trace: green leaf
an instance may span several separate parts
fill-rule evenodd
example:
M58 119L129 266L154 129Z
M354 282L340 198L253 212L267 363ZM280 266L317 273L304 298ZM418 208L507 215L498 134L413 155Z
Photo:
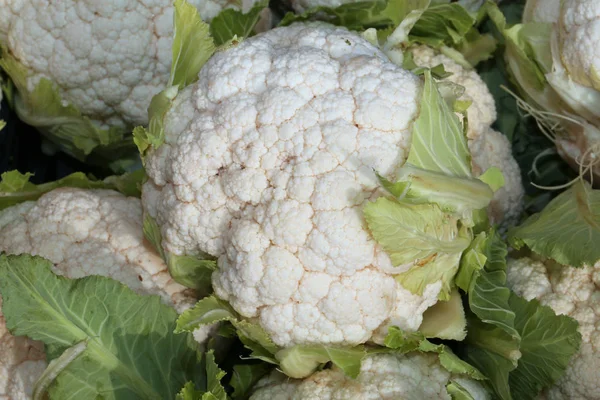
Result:
M141 186L142 182L145 178L145 174L143 170L139 170L131 173L127 173L120 176L111 176L101 181L87 176L83 173L77 172L53 182L49 182L37 185L30 182L30 178L34 175L30 173L23 174L15 170L6 172L0 174L0 210L27 201L32 201L36 200L44 194L55 189L63 187L70 187L86 189L112 189L120 192L127 196L141 197Z
M233 400L238 400L247 399L250 395L256 383L272 370L272 366L262 363L258 364L240 364L234 366L230 384L233 388L233 392L231 396Z
M408 263L424 263L432 260L440 253L452 254L461 252L468 247L471 240L459 235L459 228L456 219L443 213L436 205L425 204L417 205L401 203L382 197L365 205L364 214L368 227L376 241L380 244L389 255L394 266L402 265Z
M215 51L215 45L209 33L210 26L203 21L200 16L197 9L185 0L175 0L174 5L174 38L172 48L172 58L171 73L168 86L176 86L181 89L194 82L198 79L198 75L203 65L205 64Z
M0 67L10 78L16 89L13 99L13 106L19 118L26 123L36 128L62 150L78 160L106 164L106 160L115 160L128 158L131 163L135 162L135 148L128 133L128 129L113 127L105 129L97 126L89 117L84 115L73 105L63 101L55 84L46 78L41 79L32 91L28 91L28 79L31 72L5 47L1 47ZM94 150L94 157L89 157Z
M203 396L206 392L202 390L197 390L193 382L187 382L176 396L176 400L202 400Z
M451 380L449 384L445 387L452 400L474 400L471 394L462 386L456 382Z
M484 267L487 261L486 251L488 244L487 232L480 232L474 239L469 246L463 253L460 263L460 267L455 279L455 284L466 293L470 290L472 281L478 277L480 272Z
M548 307L540 305L536 300L528 301L513 294L510 299L510 305L516 314L515 325L521 336L521 350L522 354L517 369L510 374L509 384L514 399L535 399L541 390L554 384L563 374L572 356L578 352L581 342L581 336L577 330L578 326L576 321L566 316L558 316Z
M419 168L445 174L450 176L470 178L472 176L470 164L470 154L467 145L467 140L459 120L438 91L430 72L425 71L425 81L421 103L421 111L414 125L412 143L407 163Z
M396 350L401 353L407 353L418 349L421 341L425 340L425 337L423 333L419 332L408 333L395 326L391 326L388 328L388 332L384 340L384 345L389 348Z
M588 183L581 180L576 183L569 189L558 196L549 203L542 212L529 217L523 224L509 231L509 242L517 249L527 246L534 252L544 257L550 258L561 264L577 267L588 265L594 265L600 258L600 204L600 191L593 190Z
M237 314L228 303L213 296L209 296L198 301L195 306L183 312L177 320L175 333L192 332L196 329L206 325L210 325L222 321L232 321L238 318Z
M407 334L398 327L392 326L388 328L388 334L384 340L384 344L391 349L402 354L414 351L429 352L437 353L441 364L445 369L454 374L464 375L479 380L487 379L479 370L468 363L462 360L453 353L449 347L443 344L434 344L425 339L422 333L418 332Z
M252 35L254 29L260 18L261 13L268 5L268 0L260 0L246 13L230 8L222 11L210 22L210 32L214 40L216 46L222 45L237 36L239 38L245 38Z
M490 167L492 168L487 169L483 174L478 177L478 179L485 183L495 192L497 191L505 185L504 177L502 172L499 168L495 167Z
M214 357L214 351L212 350L206 353L206 363L207 385L207 392L213 395L215 399L222 400L227 400L227 395L224 388L221 383L221 380L225 377L226 373L218 367Z
M212 274L217 268L216 258L203 254L196 257L190 256L179 256L165 252L162 246L162 237L159 226L154 219L149 215L145 215L143 225L144 235L165 261L168 267L170 274L175 281L187 287L195 289L200 297L204 297L212 293L211 278Z
M438 338L446 340L453 340L462 341L466 336L466 319L460 292L455 288L450 292L450 298L446 301L440 301L427 309L423 314L423 319L418 331L426 337L433 338Z
M79 343L86 342L86 348L63 369L49 387L50 398L71 399L94 398L115 399L158 399L173 398L186 381L194 381L197 372L196 345L190 334L175 335L173 331L177 315L174 309L162 304L159 296L143 296L136 294L124 285L107 277L95 276L71 280L51 273L52 263L42 258L25 255L15 256L0 256L0 290L7 327L15 336L26 336L44 343L50 360L58 358L61 354Z
M342 370L344 374L354 379L357 378L360 372L361 363L366 354L365 349L361 347L349 348L339 348L315 345L311 346L298 345L289 348L283 349L276 353L276 357L279 362L281 370L288 376L299 379L307 377L311 374L321 365L328 362L332 362L336 366Z
M422 264L418 264L406 271L395 275L395 279L406 289L417 295L422 295L427 285L441 281L442 285L441 290L438 296L439 300L445 301L449 300L451 291L454 285L453 281L458 269L461 256L461 252L447 254L439 254L433 259Z
M428 8L414 26L410 33L411 39L431 46L436 48L445 43L449 45L461 43L462 39L471 29L475 22L475 18L459 4L454 3L452 4L442 4Z

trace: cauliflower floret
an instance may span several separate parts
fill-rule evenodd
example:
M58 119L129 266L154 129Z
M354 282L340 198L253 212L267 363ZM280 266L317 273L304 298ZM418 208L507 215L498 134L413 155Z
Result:
M600 3L595 0L569 0L561 3L562 8L558 20L558 34L560 46L560 57L563 65L568 72L570 77L576 82L584 86L598 88L600 87L599 77L600 67L600 51L596 37L600 37Z
M403 289L382 267L390 265L390 260L367 232L362 210L366 202L380 196L373 169L390 176L407 157L412 125L417 116L422 84L417 77L390 62L383 53L360 36L343 28L317 23L278 28L249 39L234 48L214 55L200 72L199 81L182 91L165 118L165 144L146 158L148 181L144 184L142 201L146 210L160 225L165 250L178 255L204 252L217 256L220 269L213 274L214 293L226 300L244 317L256 319L280 347L301 343L356 344L369 341L374 333L392 321L406 331L417 331L424 311L436 302L442 283L432 283L423 296L416 296Z
M549 262L544 263L525 258L508 261L508 285L518 294L529 300L535 298L539 300L541 304L551 307L557 314L567 315L575 319L579 324L579 331L582 336L582 345L578 354L573 357L568 366L565 373L555 386L547 390L545 395L548 400L588 400L600 398L600 353L596 353L600 345L600 292L598 288L600 281L600 263L592 267L576 268L554 265Z
M138 1L132 0L115 1L111 0L50 1L42 0L0 0L0 41L18 60L29 73L27 80L29 91L33 90L41 78L47 78L56 85L63 100L75 106L84 115L95 121L102 128L111 127L125 128L147 123L147 110L152 96L162 90L168 81L171 66L173 25L173 2L169 0ZM238 3L244 12L248 11L257 0L245 0L238 2L226 0L188 0L207 22L225 8L239 8Z
M363 360L360 374L356 380L350 379L341 371L335 368L317 372L303 380L290 379L276 371L258 383L250 400L302 400L307 399L330 400L400 400L407 399L433 400L452 399L445 389L450 380L455 380L469 391L475 400L489 400L489 395L479 383L470 379L453 376L440 365L437 355L429 354L410 353L406 355L398 355L390 354L369 356Z
M37 200L23 203L0 211L0 251L9 254L27 253L45 257L54 263L54 273L72 278L79 278L91 275L108 276L125 284L140 294L160 295L165 303L182 312L195 303L194 292L173 281L164 262L144 238L142 228L142 210L139 198L128 198L111 190L88 190L65 188L49 192ZM4 319L0 311L0 399L12 400L30 398L33 385L46 366L43 344L21 337L14 337L7 331ZM206 327L193 333L197 339L204 340L212 328Z
M448 56L441 54L426 46L417 46L412 52L415 63L420 66L432 68L442 63L446 71L453 73L446 80L464 87L465 91L459 100L472 101L471 106L467 109L468 123L468 143L472 157L472 164L474 175L478 176L491 167L497 167L502 171L505 181L505 186L495 193L489 208L488 213L492 222L500 224L504 228L517 221L522 211L524 194L520 170L516 161L512 155L511 145L507 138L490 128L497 115L494 99L487 86L475 70L467 70Z

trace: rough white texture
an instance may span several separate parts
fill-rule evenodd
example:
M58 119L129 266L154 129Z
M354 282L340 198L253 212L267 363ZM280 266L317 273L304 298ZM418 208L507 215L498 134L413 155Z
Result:
M491 129L491 124L496 120L497 114L494 99L485 83L475 70L467 70L449 57L438 53L434 50L426 46L418 46L412 52L414 61L418 66L431 67L443 64L446 71L453 74L446 79L451 82L462 86L466 90L459 100L472 101L471 105L467 110L469 128L467 134L469 147L472 157L472 166L474 174L478 176L491 167L497 167L502 171L505 181L505 186L496 192L488 209L488 213L492 222L499 224L504 228L517 222L523 208L524 189L522 183L520 169L512 154L511 144L505 136Z
M44 195L36 202L26 202L0 211L0 251L9 254L20 254L25 253L42 256L54 263L54 272L73 279L91 275L108 276L125 284L140 294L160 295L165 303L173 306L180 312L193 305L195 300L192 291L174 282L168 272L166 265L144 238L142 228L142 210L139 198L128 198L111 190L88 190L66 188L55 190ZM43 344L10 335L6 329L4 318L0 311L0 400L29 399L35 382L45 367ZM210 327L194 333L195 338L205 339Z
M561 57L562 63L574 81L588 87L600 87L600 48L598 44L600 37L600 3L596 0L569 0L563 2L558 24L558 32L561 49Z
M451 400L446 390L446 386L451 379L459 381L472 395L475 400L486 400L491 397L478 382L469 379L453 376L440 365L437 355L427 354L411 353L407 355L395 355L391 354L370 356L363 360L360 374L356 380L350 379L337 369L329 369L318 372L303 380L290 379L277 372L260 381L250 399L255 400L412 400Z
M147 110L152 96L162 90L168 81L172 55L173 9L171 0L89 0L67 1L27 0L0 0L0 40L30 73L28 80L29 90L33 89L42 77L55 83L64 101L72 104L102 127L114 126L123 128L147 123ZM250 9L255 0L187 0L198 9L203 19L210 20L225 8L242 8L243 12Z
M545 395L548 400L590 400L600 398L600 327L600 292L598 288L600 284L600 264L590 267L580 268L564 267L523 258L516 260L508 260L508 285L518 294L529 300L535 298L539 300L541 304L551 307L557 314L567 315L577 320L582 338L582 345L578 354L573 357L563 376L555 386L549 389Z
M553 23L558 21L560 13L560 6L561 0L527 0L523 14L523 23L532 22Z
M424 310L434 304L442 283L431 284L424 296L415 296L398 285L392 276L381 269L390 266L389 258L376 244L365 227L362 209L367 200L377 198L378 183L372 168L388 176L407 158L413 120L417 117L421 86L420 79L390 62L383 53L360 36L345 29L317 23L278 28L249 39L229 51L218 53L203 67L198 82L182 91L165 119L166 142L145 160L149 181L144 185L142 201L147 212L158 221L166 250L179 255L206 252L219 257L220 270L213 275L215 294L226 300L243 316L256 319L279 346L301 343L356 344L368 341L377 329L382 335L389 320L397 322L406 331L418 330Z

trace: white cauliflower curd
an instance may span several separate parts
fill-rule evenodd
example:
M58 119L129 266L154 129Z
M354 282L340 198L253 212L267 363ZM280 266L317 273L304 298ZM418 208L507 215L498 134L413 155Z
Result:
M445 70L451 74L446 80L463 87L465 91L459 100L472 102L467 110L468 124L467 134L469 147L472 157L472 165L475 176L479 176L489 168L494 167L499 168L503 173L505 185L496 192L488 209L488 213L492 222L507 226L518 221L523 208L524 191L519 167L512 154L511 144L506 137L490 128L497 116L495 102L487 86L474 69L466 69L451 58L427 46L418 46L411 50L414 61L418 66L433 68L438 65L443 64Z
M159 295L166 304L173 306L180 313L195 303L194 292L178 284L172 280L164 263L144 238L142 228L142 211L139 199L129 198L111 190L89 190L62 188L49 192L36 201L26 202L0 211L0 251L9 254L20 254L25 253L41 256L53 262L55 273L71 278L79 278L91 275L108 276L125 284L140 294ZM30 398L34 384L46 365L42 344L23 337L14 337L7 331L4 319L0 312L0 399L12 400ZM203 341L210 327L195 330L194 335L199 341Z
M363 360L360 373L355 381L336 368L320 371L303 380L290 379L277 371L257 383L250 400L303 400L307 399L332 400L410 400L414 399L427 400L448 400L452 399L446 388L452 380L467 390L474 400L485 400L490 398L483 386L472 379L453 375L440 365L437 355L429 354L410 353L406 355L389 354L368 356Z
M66 112L70 115L52 116L52 108L41 109L26 102L27 107L18 110L21 118L41 129L56 143L75 156L79 156L82 151L86 154L95 146L112 144L118 141L119 133L128 132L133 126L148 124L147 109L153 96L167 85L171 68L173 33L173 0L132 1L108 1L85 0L81 1L0 0L0 43L18 66L16 69L3 65L21 90L20 82L32 97L42 78L47 79L58 92L63 107L68 105L74 109ZM190 0L189 3L196 7L204 20L209 21L225 8L233 8L248 12L256 0L231 1L227 0ZM87 133L80 123L76 125L77 112L91 121L94 127L105 131ZM38 101L48 102L52 99L45 98ZM53 126L60 129L48 129Z
M414 295L399 285L390 273L391 261L366 230L362 209L367 200L380 196L374 169L388 176L405 161L410 145L412 124L417 116L422 83L417 77L390 62L380 50L358 35L342 28L317 23L278 28L254 37L225 52L217 52L201 70L198 82L181 91L165 118L165 143L146 157L148 182L144 184L142 200L146 212L159 223L163 240L162 245L169 253L194 255L205 252L218 257L219 270L212 275L215 294L228 301L244 317L256 319L278 346L313 343L353 345L371 340L381 341L390 323L410 332L419 329L424 311L436 302L442 283L429 284L422 296Z
M571 360L564 374L557 384L547 390L544 395L549 400L590 400L600 398L600 354L597 349L600 345L600 316L599 309L600 292L598 288L600 281L600 263L592 267L576 268L562 266L548 262L544 263L526 258L508 261L508 284L514 292L528 300L536 298L544 305L551 307L556 313L573 317L579 324L579 331L582 337L582 342L580 350Z

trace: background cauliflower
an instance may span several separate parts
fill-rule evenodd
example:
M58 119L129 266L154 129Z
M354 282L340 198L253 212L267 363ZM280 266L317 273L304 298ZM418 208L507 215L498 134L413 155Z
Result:
M108 276L125 284L140 294L160 295L164 303L175 307L179 313L195 303L194 292L174 282L170 276L165 264L144 239L142 229L142 211L139 199L124 196L111 190L89 190L62 188L47 193L36 202L26 202L0 211L0 251L9 254L25 253L42 256L53 262L55 273L71 278L79 278L91 275ZM13 399L29 398L34 384L46 365L42 345L22 337L14 337L6 329L4 320L0 312L0 398ZM196 339L203 342L211 328L206 327L194 332Z
M124 146L134 150L131 138L122 136L134 126L147 124L147 111L151 98L167 85L171 65L173 33L173 2L168 0L138 1L103 1L51 2L40 0L0 0L0 43L6 52L2 66L11 76L19 90L28 92L31 96L46 97L30 100L39 103L34 107L25 100L25 106L17 104L17 110L21 119L41 129L55 142L72 155L82 158L98 145L113 145L102 154L113 158L122 153L116 152ZM190 4L196 7L204 20L209 21L223 9L232 8L248 12L256 0L231 1L223 0L191 0ZM53 108L60 107L49 93L37 93L41 80L47 80L60 98L63 107L71 107L68 117L52 119ZM76 124L79 112L85 118L91 120L93 129ZM39 108L32 111L29 107Z
M496 192L488 210L491 221L495 223L501 223L503 227L517 223L523 209L524 190L519 167L512 154L512 148L508 139L491 128L497 117L495 102L487 86L474 69L467 69L451 58L427 46L418 46L410 50L416 65L432 68L438 65L442 64L447 72L452 73L446 80L464 87L464 94L458 99L471 102L467 110L468 122L468 129L467 134L469 147L472 157L472 165L475 176L479 176L490 167L498 167L504 175L505 185Z
M430 354L410 353L406 355L383 354L366 357L362 364L360 374L356 380L349 378L336 368L320 371L303 380L292 380L276 371L258 383L250 400L298 400L303 399L372 400L381 399L388 400L396 399L448 400L452 398L445 387L453 380L468 390L474 400L484 400L490 398L488 393L477 381L453 375L440 365L437 355Z
M214 291L246 318L256 318L279 346L304 343L355 344L364 342L391 323L412 332L420 326L423 312L436 302L441 283L429 285L423 296L414 295L402 288L386 270L392 266L387 255L375 244L365 226L361 208L370 199L378 196L378 182L372 168L388 176L407 158L412 123L416 117L421 86L418 78L388 61L381 51L353 32L323 24L299 24L273 30L247 40L225 52L216 53L201 70L198 82L181 91L165 119L165 143L145 159L149 181L144 185L142 200L146 211L160 226L165 250L176 255L207 253L219 257L219 270L213 274Z
M508 284L514 292L528 300L537 299L544 305L551 307L556 313L573 317L579 324L579 331L582 337L582 344L580 350L571 360L562 378L552 387L546 391L545 396L550 400L570 399L575 400L584 400L600 398L600 354L596 351L600 343L600 325L598 301L600 297L598 286L600 282L600 263L591 267L577 268L562 266L551 261L541 262L527 258L508 260Z

